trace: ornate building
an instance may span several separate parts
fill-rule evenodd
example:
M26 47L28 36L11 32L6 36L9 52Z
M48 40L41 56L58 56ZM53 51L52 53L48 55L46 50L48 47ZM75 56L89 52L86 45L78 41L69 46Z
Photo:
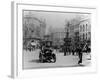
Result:
M43 37L45 34L46 25L45 21L42 21L35 17L34 17L27 15L28 16L24 16L23 19L23 37L26 38L43 38Z

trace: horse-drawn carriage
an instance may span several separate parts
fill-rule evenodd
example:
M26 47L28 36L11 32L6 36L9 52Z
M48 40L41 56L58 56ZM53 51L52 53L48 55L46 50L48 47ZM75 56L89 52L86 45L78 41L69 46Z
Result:
M23 48L27 51L34 51L34 50L39 48L39 40L38 39L30 38L25 38L23 42Z

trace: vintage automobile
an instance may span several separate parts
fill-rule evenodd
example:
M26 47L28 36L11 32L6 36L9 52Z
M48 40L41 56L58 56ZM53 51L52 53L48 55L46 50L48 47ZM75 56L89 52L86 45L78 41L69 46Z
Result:
M52 45L51 47L52 43L51 41L45 41L41 43L45 45L40 45L42 46L41 50L39 54L39 61L43 63L46 62L50 62L48 63L54 62L52 63L56 62L56 56L53 52Z

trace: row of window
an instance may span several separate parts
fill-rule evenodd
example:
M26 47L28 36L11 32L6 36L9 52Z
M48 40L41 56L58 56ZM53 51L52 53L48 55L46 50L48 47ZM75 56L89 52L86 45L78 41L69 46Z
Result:
M86 39L91 38L91 33L89 32L87 33L84 34L84 33L81 35L80 35L82 39Z
M80 32L83 32L88 31L88 26L89 28L88 24L82 24L84 25L80 25Z

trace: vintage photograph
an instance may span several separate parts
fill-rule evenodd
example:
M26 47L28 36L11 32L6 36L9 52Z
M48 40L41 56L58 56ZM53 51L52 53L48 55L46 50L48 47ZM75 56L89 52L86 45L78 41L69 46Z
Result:
M23 48L23 53L22 59L23 69L29 69L42 68L67 67L82 67L91 66L91 15L90 13L72 12L51 11L37 10L23 10L22 19L23 25L22 23L23 29L23 35L22 39L23 41L23 45L22 50Z

